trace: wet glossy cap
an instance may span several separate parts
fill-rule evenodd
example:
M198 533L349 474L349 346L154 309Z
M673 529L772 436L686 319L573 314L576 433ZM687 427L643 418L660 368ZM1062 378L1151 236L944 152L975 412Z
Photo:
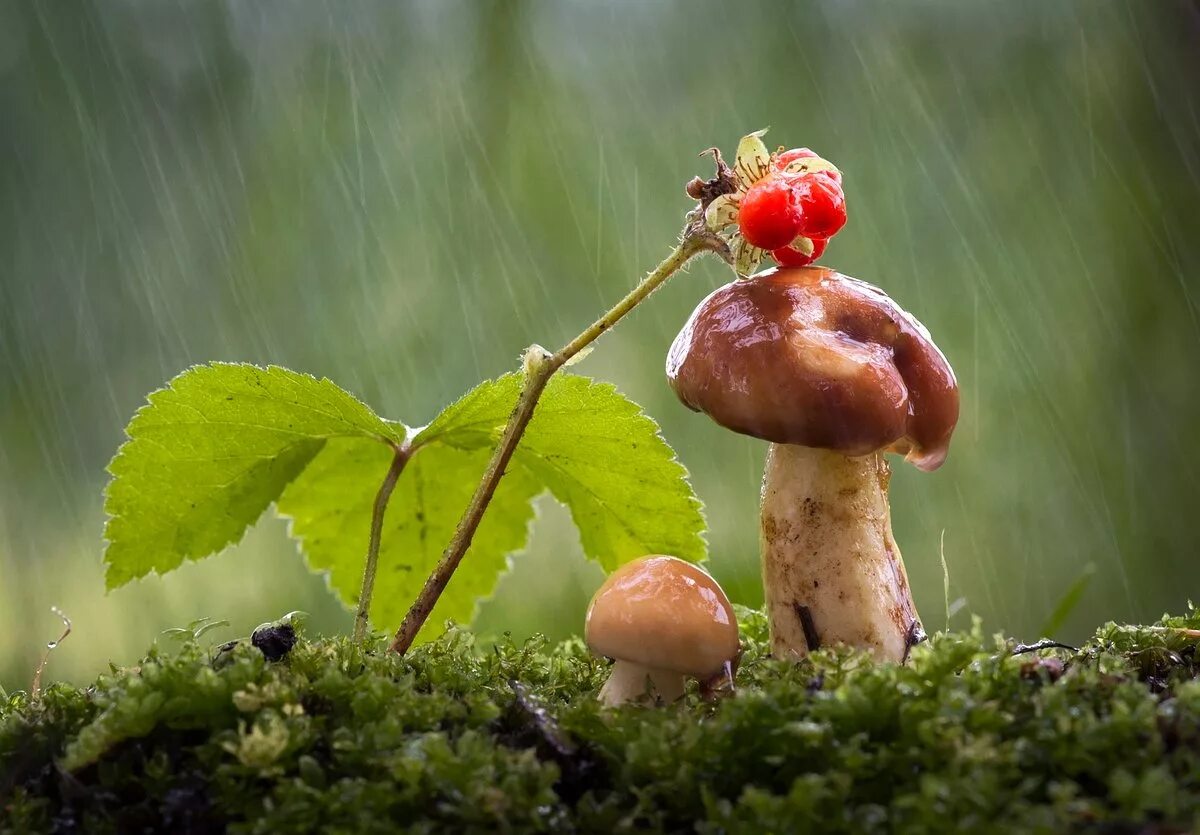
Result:
M853 456L884 450L898 452L922 470L934 470L944 462L959 412L959 396L954 373L925 328L878 288L823 267L774 269L721 287L701 302L672 345L667 360L667 378L683 403L737 432L773 442L828 449Z
M585 635L589 647L596 654L695 677L705 677L718 673L738 652L738 626L729 600L715 580L697 566L671 556L650 555L626 564L611 574L592 599L587 613Z

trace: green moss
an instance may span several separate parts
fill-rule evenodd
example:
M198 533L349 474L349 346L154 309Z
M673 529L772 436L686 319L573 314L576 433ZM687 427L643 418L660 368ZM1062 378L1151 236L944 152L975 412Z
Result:
M684 705L601 710L593 700L607 669L575 641L550 649L536 642L478 650L462 630L400 658L339 639L298 643L282 662L270 663L247 642L210 651L191 641L172 653L156 648L136 667L116 669L85 690L55 684L36 702L16 693L0 709L0 831L340 832L570 830L604 832L639 829L713 832L880 831L1140 831L1148 823L1186 831L1200 825L1200 663L1189 629L1200 628L1197 612L1149 627L1105 626L1080 653L1057 650L1012 655L1013 645L979 633L940 635L914 651L908 666L876 665L853 653L822 652L798 666L772 661L763 654L765 628L760 614L743 612L747 648L734 695L710 705L692 693Z

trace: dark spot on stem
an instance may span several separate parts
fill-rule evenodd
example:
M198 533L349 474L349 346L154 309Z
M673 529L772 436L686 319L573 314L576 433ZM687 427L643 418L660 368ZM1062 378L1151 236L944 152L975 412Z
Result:
M927 639L927 635L919 621L914 617L910 623L906 635L904 652L901 660L901 664L906 664L913 647L923 642Z
M820 649L820 638L810 608L802 604L795 602L793 606L801 625L801 626L809 652Z

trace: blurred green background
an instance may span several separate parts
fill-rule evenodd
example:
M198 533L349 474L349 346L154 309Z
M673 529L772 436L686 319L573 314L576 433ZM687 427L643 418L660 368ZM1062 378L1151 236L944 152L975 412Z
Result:
M881 285L927 324L958 371L965 407L947 466L931 476L898 465L893 482L894 522L927 627L947 623L939 545L943 538L956 626L978 613L989 627L1032 639L1075 580L1094 570L1060 637L1077 638L1105 619L1149 619L1200 594L1200 281L1200 9L1195 2L608 2L201 2L0 0L0 684L26 687L41 646L59 630L51 603L72 615L77 633L53 657L48 676L81 680L113 662L128 663L166 628L206 615L234 622L214 636L232 637L292 609L308 610L315 631L347 631L351 623L271 519L226 553L105 595L100 564L104 467L145 394L190 364L215 359L278 363L336 380L385 414L418 425L479 380L511 369L528 342L558 346L615 300L666 252L685 212L684 181L711 169L696 153L770 124L769 144L810 145L843 168L852 220L822 262ZM765 445L721 430L681 407L663 381L662 357L692 306L729 275L711 260L678 278L604 340L576 370L614 382L655 416L691 471L710 518L711 569L736 601L757 604L756 500ZM476 619L482 634L575 633L601 572L583 560L566 513L545 499L532 541Z

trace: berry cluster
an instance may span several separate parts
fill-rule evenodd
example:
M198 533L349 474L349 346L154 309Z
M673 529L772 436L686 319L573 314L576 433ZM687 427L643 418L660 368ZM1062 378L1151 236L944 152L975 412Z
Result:
M734 227L729 236L737 271L745 276L755 269L768 251L780 266L803 266L811 263L822 255L830 238L846 224L847 216L841 173L837 168L807 148L769 152L761 138L763 130L741 139L732 173L737 189L712 200L707 209L705 218L714 232Z

